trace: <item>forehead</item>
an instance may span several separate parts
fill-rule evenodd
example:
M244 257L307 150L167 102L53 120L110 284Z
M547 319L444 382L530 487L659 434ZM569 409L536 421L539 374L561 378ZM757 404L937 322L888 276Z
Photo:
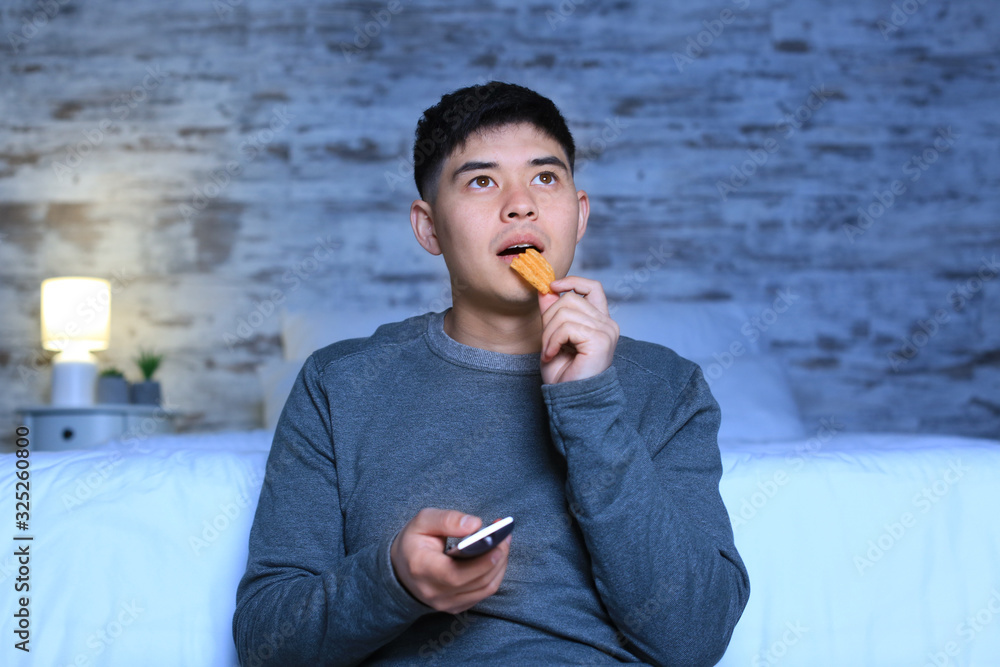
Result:
M480 129L469 135L463 144L455 147L446 162L453 163L473 158L498 157L525 161L540 155L554 155L566 162L567 157L560 143L532 123L518 123Z

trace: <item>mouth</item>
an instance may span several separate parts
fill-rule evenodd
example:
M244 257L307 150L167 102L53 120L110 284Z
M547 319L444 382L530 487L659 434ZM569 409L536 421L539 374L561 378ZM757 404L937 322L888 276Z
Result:
M542 253L544 249L536 243L528 240L520 239L512 243L496 254L499 258L509 264L516 256L525 252L531 247L540 253Z

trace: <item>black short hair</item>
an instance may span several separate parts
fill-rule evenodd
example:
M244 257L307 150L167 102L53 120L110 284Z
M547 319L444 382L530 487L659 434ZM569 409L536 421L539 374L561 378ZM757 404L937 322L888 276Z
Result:
M572 136L562 115L551 100L525 87L505 82L493 81L489 83L461 88L443 96L437 104L425 110L416 127L413 155L414 177L417 189L422 199L435 195L443 164L456 148L461 148L471 134L480 130L520 123L530 123L561 145L567 156L572 174L574 168L575 148Z

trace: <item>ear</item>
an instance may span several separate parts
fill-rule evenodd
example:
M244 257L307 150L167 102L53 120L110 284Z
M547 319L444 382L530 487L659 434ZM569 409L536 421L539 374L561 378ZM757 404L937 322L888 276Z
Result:
M415 200L411 205L410 214L411 226L417 240L423 248L433 255L440 255L442 251L434 227L432 206L424 200Z
M579 243L584 235L589 217L589 198L586 192L580 189L577 193L579 208L579 212L577 236L576 242Z

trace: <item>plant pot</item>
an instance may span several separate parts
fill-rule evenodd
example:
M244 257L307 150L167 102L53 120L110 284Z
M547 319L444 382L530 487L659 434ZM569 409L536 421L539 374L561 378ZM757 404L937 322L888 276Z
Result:
M97 387L97 403L102 404L128 404L130 401L129 384L125 378L114 376L102 376L98 378Z
M145 381L132 384L130 389L131 403L145 405L160 405L161 399L161 390L159 381Z

